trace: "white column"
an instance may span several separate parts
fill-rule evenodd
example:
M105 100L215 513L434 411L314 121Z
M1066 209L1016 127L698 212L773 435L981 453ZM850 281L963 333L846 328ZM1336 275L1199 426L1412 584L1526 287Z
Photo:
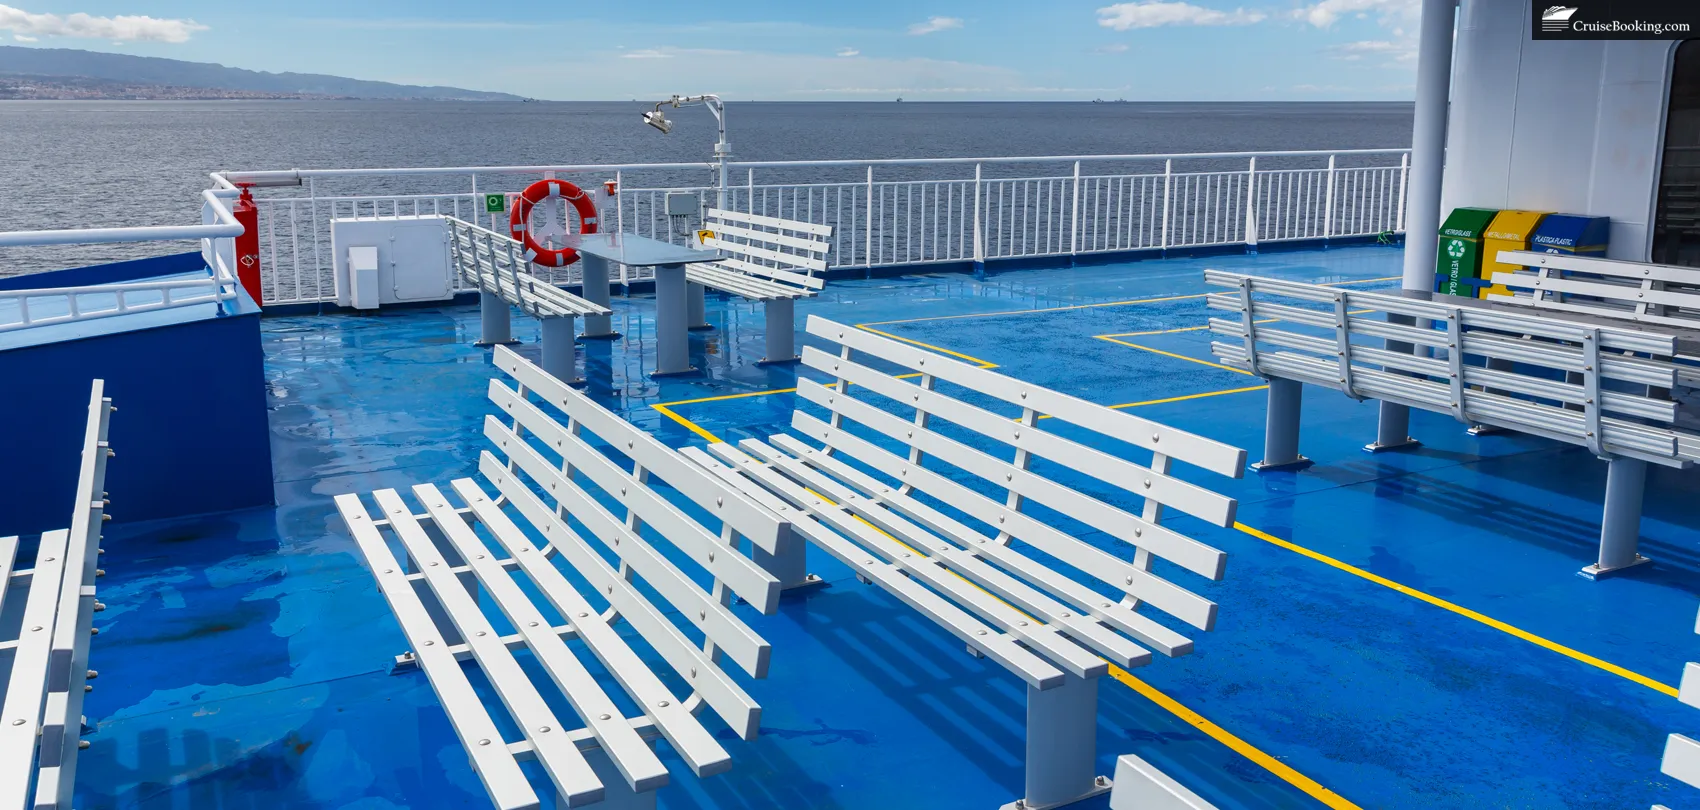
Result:
M1406 236L1403 256L1402 289L1427 292L1433 289L1441 215L1440 206L1457 7L1458 0L1423 0L1419 39L1419 55L1411 159L1405 216ZM1411 445L1408 436L1409 412L1406 406L1381 402L1376 449Z

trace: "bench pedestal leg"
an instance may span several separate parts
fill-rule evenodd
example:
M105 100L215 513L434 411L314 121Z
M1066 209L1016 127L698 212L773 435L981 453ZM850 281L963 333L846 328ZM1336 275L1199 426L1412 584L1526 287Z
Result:
M1259 472L1302 469L1314 463L1298 453L1298 448L1302 395L1302 382L1277 377L1269 377L1264 459L1252 465L1252 469Z
M576 346L574 340L574 317L568 316L548 317L541 319L542 347L542 367L548 374L571 385L582 385L585 381L576 374Z
M1468 434L1474 436L1492 435L1509 432L1505 429L1496 426L1484 424L1474 424L1467 430ZM1485 367L1491 370L1508 371L1514 370L1514 363L1507 359L1490 357L1485 359ZM1508 392L1490 387L1484 389L1487 394L1507 394Z
M485 346L516 343L511 334L511 316L508 303L498 294L485 291L480 291L481 336L475 345Z
M604 786L604 797L601 802L590 805L601 810L654 810L657 806L657 791L653 790L638 793L633 791L605 751L599 748L584 752L585 759ZM558 794L555 807L562 810L570 806L566 796Z
M582 264L582 298L605 307L610 306L609 264L606 259L581 253L580 260ZM582 339L613 339L622 336L611 329L611 315L586 315Z
M1647 463L1637 459L1615 457L1609 460L1601 530L1598 562L1581 570L1580 574L1585 578L1598 579L1652 560L1637 553Z
M1377 436L1374 442L1363 447L1366 452L1374 453L1420 446L1420 443L1409 435L1410 414L1409 406L1382 401L1379 404Z
M692 331L712 330L714 326L706 321L705 286L700 284L687 282L686 293L688 329Z
M764 301L765 329L765 356L760 364L769 364L793 362L799 359L795 347L795 299L783 298Z
M1003 806L1000 810L1043 810L1058 807L1107 792L1112 786L1109 778L1094 774L1098 678L1083 679L1066 674L1064 685L1042 691L1029 686L1027 692L1027 719L1025 797Z
M750 555L753 562L764 571L772 575L779 581L782 591L793 591L817 587L826 584L824 579L807 571L806 552L807 542L792 531L781 531L776 544L776 552L770 553L752 543L750 547Z

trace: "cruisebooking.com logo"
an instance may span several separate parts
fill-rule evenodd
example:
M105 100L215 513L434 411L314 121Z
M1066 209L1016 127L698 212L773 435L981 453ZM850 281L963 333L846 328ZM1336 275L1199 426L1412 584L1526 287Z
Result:
M1532 33L1534 39L1683 39L1689 37L1700 23L1700 0L1596 0L1586 4L1541 6L1538 2L1533 4L1536 14Z

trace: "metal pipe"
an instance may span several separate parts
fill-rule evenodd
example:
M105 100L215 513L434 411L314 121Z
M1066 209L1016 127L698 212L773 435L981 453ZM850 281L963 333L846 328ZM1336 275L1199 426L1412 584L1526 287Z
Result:
M235 219L222 199L235 195L233 191L207 189L202 192L203 199L217 219L217 224L184 226L150 226L138 227L17 231L0 233L0 247L188 240L199 239L231 238L243 234L244 228Z
M1420 30L1418 71L1408 191L1409 199L1405 216L1408 237L1404 248L1403 289L1428 291L1432 289L1438 243L1436 235L1440 224L1440 203L1444 165L1457 0L1423 0Z

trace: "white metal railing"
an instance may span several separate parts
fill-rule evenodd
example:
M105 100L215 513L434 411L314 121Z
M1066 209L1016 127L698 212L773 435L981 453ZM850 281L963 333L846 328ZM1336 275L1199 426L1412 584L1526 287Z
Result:
M209 269L206 277L130 282L69 287L0 290L0 332L54 324L91 320L139 312L215 303L223 313L224 302L238 297L233 238L243 233L243 226L236 221L225 201L237 194L232 188L203 190L202 224L197 226L166 226L0 232L0 247L21 246L200 240L202 256Z
M263 296L266 303L314 302L334 299L329 225L331 218L445 215L502 230L506 214L486 215L484 193L501 192L510 200L530 180L547 175L565 177L586 188L612 180L619 188L615 210L601 215L602 227L683 244L700 228L700 217L667 217L664 204L668 193L695 192L709 206L832 226L831 268L858 268L1147 250L1185 249L1403 233L1408 149L925 159L735 162L726 188L716 187L713 162L692 163L306 170L225 173L219 180L293 189L259 196ZM578 268L540 269L554 283L575 283ZM622 283L648 277L649 270L619 268Z

